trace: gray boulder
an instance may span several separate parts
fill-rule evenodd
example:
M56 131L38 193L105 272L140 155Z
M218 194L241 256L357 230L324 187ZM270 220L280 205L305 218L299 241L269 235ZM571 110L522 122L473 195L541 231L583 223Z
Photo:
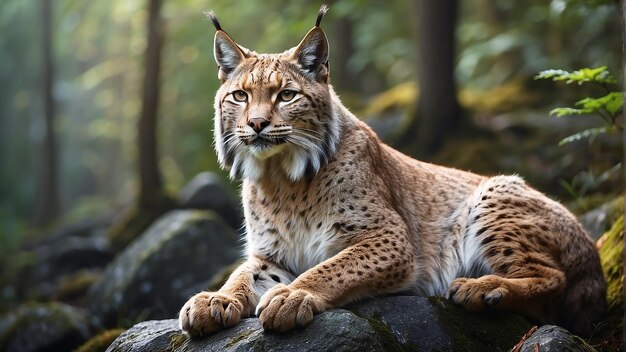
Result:
M595 352L596 350L590 346L578 336L573 335L567 330L561 327L552 325L544 325L538 329L525 341L521 347L520 352L535 352L535 346L538 346L538 350L542 352L560 352L564 351L569 352Z
M58 296L58 287L60 282L80 272L88 269L94 271L104 268L113 258L113 252L105 235L105 230L110 222L100 219L84 221L64 227L44 236L42 240L26 245L24 250L2 260L17 262L24 262L23 266L14 269L13 274L9 279L12 283L12 287L16 290L16 296L24 300L32 299L43 300L48 300ZM1 263L10 267L12 263Z
M209 172L204 172L195 176L179 193L177 197L181 209L200 209L216 211L232 228L236 229L240 228L243 223L243 215L238 198L234 196L232 191L226 184L220 176L215 173Z
M624 201L624 197L619 197L587 212L579 217L581 223L591 236L595 240L599 239L604 233L610 229L620 215L623 214Z
M211 279L225 267L236 261L241 256L235 233L214 212L194 210L179 210L168 213L158 220L109 264L99 282L91 287L89 294L89 307L92 314L92 323L97 326L130 325L134 322L145 319L162 319L176 316L179 309L191 295L202 290Z
M180 352L215 351L414 351L481 351L508 350L514 346L531 326L523 317L511 314L473 314L453 305L441 298L428 298L413 296L393 296L374 299L342 309L334 309L320 314L306 327L286 333L264 333L257 318L244 319L239 325L203 339L191 339L180 331L177 320L149 321L136 325L116 339L107 351L176 351Z
M89 338L90 334L87 319L83 311L62 303L49 303L45 304L29 304L21 306L12 312L0 317L0 351L24 352L45 351L71 351Z

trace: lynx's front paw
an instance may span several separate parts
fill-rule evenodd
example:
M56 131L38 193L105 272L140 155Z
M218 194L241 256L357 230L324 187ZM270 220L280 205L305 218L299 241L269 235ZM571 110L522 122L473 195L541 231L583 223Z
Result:
M188 300L181 310L179 316L179 321L181 329L186 332L192 337L197 337L212 334L222 329L234 326L240 321L243 309L241 302L232 295L226 293L216 292L201 292Z
M282 332L290 330L298 326L303 326L307 324L312 320L314 315L326 309L325 306L320 298L308 291L301 289L294 289L282 284L278 284L266 293L262 298L256 310L256 314L260 320L264 330L273 330Z

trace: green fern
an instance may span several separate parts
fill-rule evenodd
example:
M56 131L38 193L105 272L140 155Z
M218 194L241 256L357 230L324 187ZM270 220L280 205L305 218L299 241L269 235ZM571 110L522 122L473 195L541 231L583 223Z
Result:
M551 79L555 81L561 81L565 80L567 84L576 83L580 85L587 82L602 84L614 84L618 81L609 73L607 65L593 69L591 68L584 68L571 72L559 69L551 69L542 71L533 78L538 79Z
M624 92L610 91L606 95L597 98L587 97L580 100L575 103L575 107L559 107L550 111L550 115L554 115L558 118L569 116L594 115L598 116L605 122L605 126L588 129L574 134L563 139L558 143L561 145L585 139L592 141L600 134L618 132L623 129L623 125L616 120L622 112L624 104ZM576 83L580 85L584 83L590 83L603 86L608 90L607 86L617 83L615 78L611 75L606 66L595 68L582 68L571 73L567 71L559 69L552 69L543 71L536 75L534 79L551 79L555 81L565 81L567 84Z
M599 116L604 122L602 126L587 129L566 137L559 141L559 146L587 139L591 144L595 138L603 134L609 134L623 131L623 124L618 118L622 113L624 106L624 92L615 91L608 88L617 83L616 79L611 75L606 66L596 68L582 68L573 72L557 69L545 70L536 75L534 79L551 79L555 81L563 81L567 84L576 83L580 85L587 83L601 86L607 91L606 95L599 97L586 97L577 101L574 107L559 107L551 110L549 114L559 118L567 116ZM591 190L596 189L599 185L615 175L621 170L621 162L597 176L591 171L579 173L570 183L564 180L559 181L565 190L572 195L582 209L585 208L582 198Z

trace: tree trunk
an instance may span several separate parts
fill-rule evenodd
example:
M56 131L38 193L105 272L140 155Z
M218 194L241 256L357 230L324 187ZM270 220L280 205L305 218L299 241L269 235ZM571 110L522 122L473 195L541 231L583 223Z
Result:
M457 126L461 120L461 110L457 100L454 75L455 55L455 34L458 5L458 0L443 0L439 1L425 0L420 0L414 8L418 19L417 34L418 62L417 70L419 90L419 96L412 122L401 141L405 145L418 157L427 158L435 153L442 145L445 138L449 131Z
M145 74L143 84L143 94L141 114L138 124L139 180L140 186L138 201L140 207L150 206L155 196L160 196L162 192L162 184L161 175L158 167L157 144L157 116L160 90L159 81L162 41L163 43L162 20L160 14L162 0L149 0L148 36L147 47L145 54Z
M40 12L42 24L42 86L44 122L45 126L44 138L42 146L40 169L38 176L38 183L37 208L35 218L35 223L40 226L49 224L60 214L59 203L57 157L57 146L54 128L55 106L53 94L53 83L54 71L52 55L52 17L51 0L41 0L40 5Z
M335 28L337 33L336 42L337 43L334 57L336 65L334 65L335 68L330 72L335 71L337 80L332 84L342 91L357 91L360 85L358 79L350 68L349 61L354 54L353 25L352 20L346 17L336 20Z
M162 180L158 165L157 140L157 121L160 88L159 81L161 54L163 39L163 25L160 13L162 0L149 0L148 27L148 38L145 56L145 75L143 83L142 109L137 128L138 140L139 192L136 204L128 209L121 219L110 228L108 236L113 248L120 250L136 238L157 219L165 213L175 207L175 201L166 195L162 185Z

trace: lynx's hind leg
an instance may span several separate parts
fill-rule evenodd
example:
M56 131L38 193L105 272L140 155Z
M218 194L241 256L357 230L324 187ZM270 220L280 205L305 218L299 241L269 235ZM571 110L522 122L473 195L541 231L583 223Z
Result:
M552 301L565 291L567 278L552 253L558 253L557 243L549 225L549 217L541 212L549 212L540 194L527 187L522 179L514 176L499 176L488 179L480 185L468 203L468 224L465 241L466 245L477 246L480 258L475 259L484 262L492 274L476 278L457 278L451 284L446 295L455 303L462 305L469 310L476 311L491 307L501 310L515 311L542 321L552 321L556 318L553 313L546 310L547 303Z
M454 303L459 304L471 311L481 311L488 307L492 307L499 310L514 311L541 321L553 320L553 317L547 316L544 309L545 304L564 291L565 285L565 279L563 273L558 270L543 267L538 272L529 273L526 277L517 278L505 277L493 274L475 278L458 278L453 281L448 291L447 295Z

